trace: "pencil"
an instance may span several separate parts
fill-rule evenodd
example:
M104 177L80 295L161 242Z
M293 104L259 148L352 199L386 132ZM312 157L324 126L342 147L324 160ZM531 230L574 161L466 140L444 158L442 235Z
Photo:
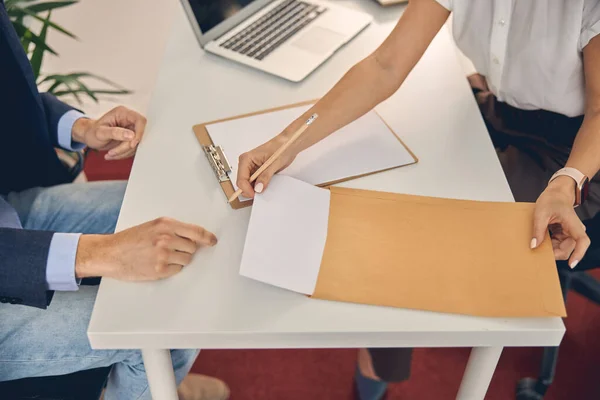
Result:
M250 178L250 183L254 182L262 172L268 168L277 159L287 150L318 117L317 113L311 115L303 125L293 134L291 138L272 154L262 166L258 170L254 172ZM239 189L233 193L233 194L228 200L229 204L241 195L243 190Z

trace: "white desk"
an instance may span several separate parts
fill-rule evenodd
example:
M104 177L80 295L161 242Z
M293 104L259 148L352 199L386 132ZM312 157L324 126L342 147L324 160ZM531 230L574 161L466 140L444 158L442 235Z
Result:
M511 319L480 318L321 301L265 285L239 276L238 272L250 210L231 211L191 130L193 124L319 97L337 81L348 68L375 48L390 31L403 8L381 8L371 1L341 1L349 6L364 9L374 15L375 22L302 83L294 84L203 52L198 46L181 9L177 14L148 113L149 125L134 164L117 229L123 229L163 215L202 225L217 234L220 243L214 248L201 252L181 274L165 281L150 283L128 283L103 279L88 331L92 347L97 349L142 348L152 392L156 399L177 399L167 348L245 348L474 347L458 397L462 399L483 399L503 346L556 346L565 332L561 318ZM376 109L420 159L419 164L345 183L349 187L467 199L512 201L512 197L469 88L457 61L454 46L444 28L401 90Z

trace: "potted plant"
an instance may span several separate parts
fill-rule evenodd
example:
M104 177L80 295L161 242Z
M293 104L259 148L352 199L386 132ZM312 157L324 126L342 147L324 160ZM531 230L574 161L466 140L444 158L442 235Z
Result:
M74 34L51 20L52 11L61 8L76 4L79 0L48 1L22 0L6 0L5 5L10 19L21 40L22 45L31 63L36 82L45 91L51 93L57 97L72 96L80 105L82 101L82 96L86 96L97 102L99 101L98 95L121 95L132 93L107 79L89 72L72 72L64 74L53 74L43 75L42 68L44 57L47 52L57 56L58 54L47 41L48 31L54 30L76 40L77 38ZM90 88L84 81L102 83L104 87L100 88ZM34 26L40 27L34 32Z

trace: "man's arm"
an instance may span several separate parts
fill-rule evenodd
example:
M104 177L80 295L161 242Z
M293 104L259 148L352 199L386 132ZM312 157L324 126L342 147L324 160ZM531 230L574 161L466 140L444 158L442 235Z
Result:
M217 242L215 235L199 226L184 223L167 218L160 218L112 235L83 235L79 238L75 250L67 255L65 267L70 268L70 273L77 278L96 277L108 277L121 280L144 281L163 279L180 272L182 268L191 262L193 254L200 248L214 246ZM51 232L26 230L15 228L0 228L0 299L1 303L20 304L46 309L54 292L47 290L46 269L53 241L60 235Z
M45 231L32 231L13 228L0 228L0 298L4 303L21 304L46 309L52 294L47 292L46 272L46 264L53 233Z
M73 291L79 289L75 276L75 260L80 234L57 233L53 235L47 252L47 259L45 265L45 277L47 291ZM84 148L85 144L73 141L73 128L77 120L85 117L83 113L62 102L49 93L41 93L40 96L44 110L49 133L53 146L62 148L71 151L77 151Z
M83 117L83 114L74 108L62 102L52 95L48 93L40 93L40 97L42 104L51 141L54 147L60 147L69 150L78 150L84 146L75 144L75 147L72 146L72 128L77 119Z
M9 203L0 197L0 302L31 305L36 307L45 308L51 299L53 290L78 290L75 278L75 260L80 235L73 234L23 230L19 216ZM21 287L24 282L28 284Z

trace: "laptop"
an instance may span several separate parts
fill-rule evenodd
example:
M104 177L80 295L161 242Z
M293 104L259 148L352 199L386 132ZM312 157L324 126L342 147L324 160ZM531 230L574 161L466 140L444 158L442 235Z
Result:
M200 45L207 51L295 82L301 81L336 51L371 23L371 17L367 14L319 0L181 0L186 13Z

